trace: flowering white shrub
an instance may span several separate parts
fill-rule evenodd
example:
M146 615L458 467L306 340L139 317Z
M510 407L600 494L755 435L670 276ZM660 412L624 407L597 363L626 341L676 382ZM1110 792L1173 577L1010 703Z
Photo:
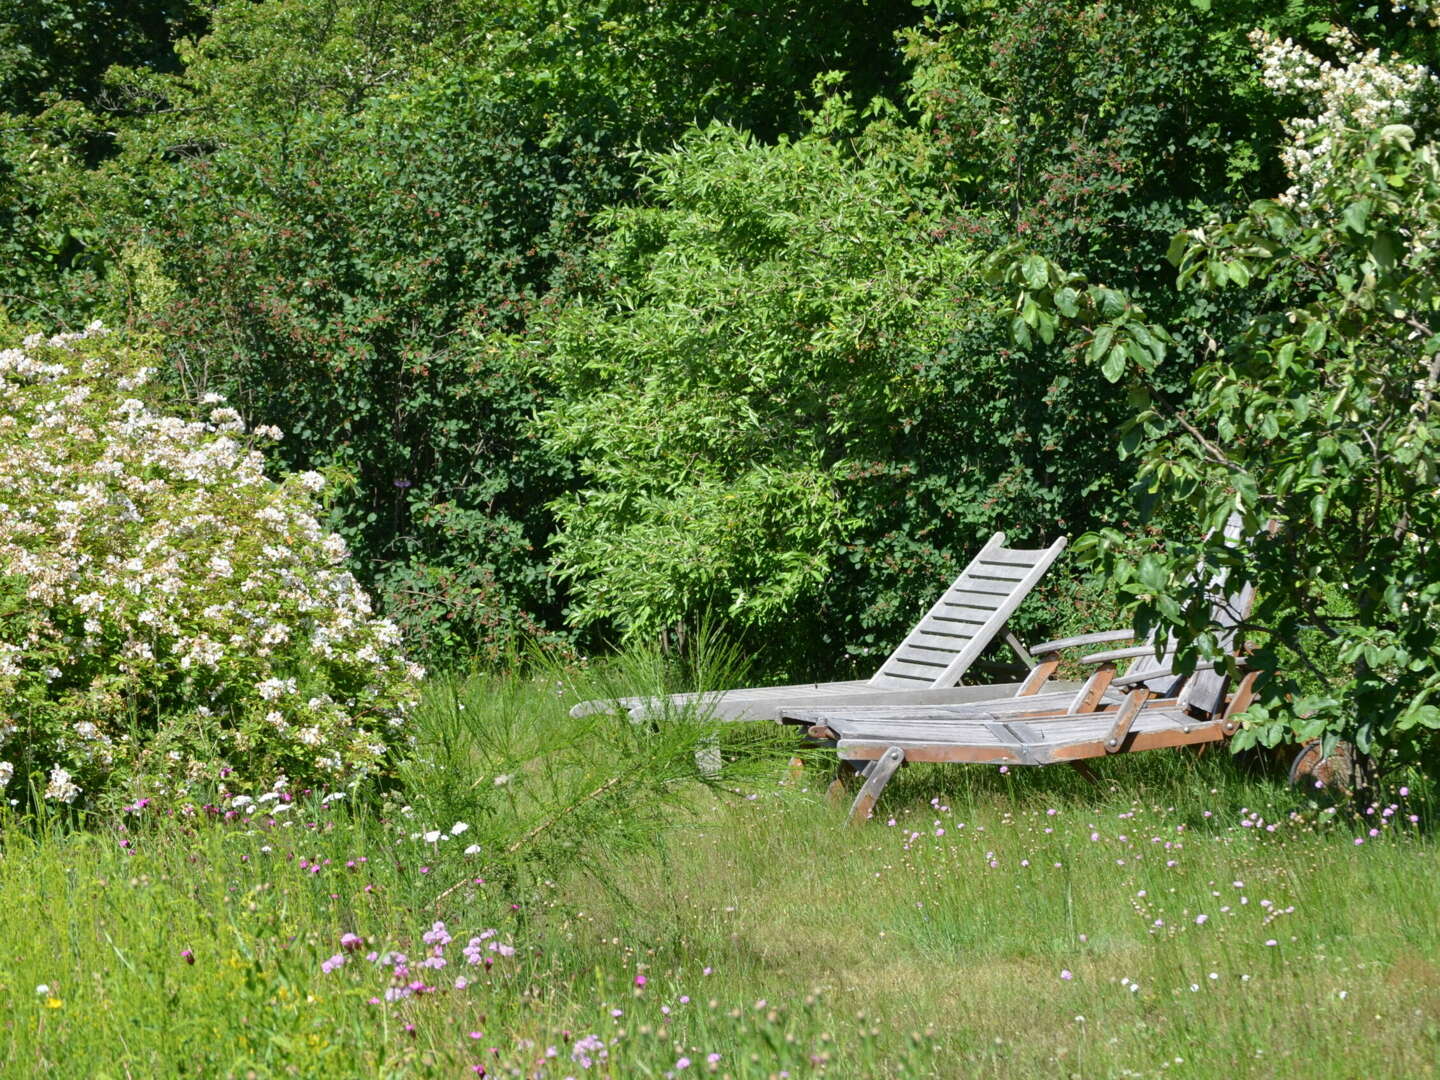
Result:
M346 545L318 524L316 496L326 481L314 472L271 481L254 442L280 436L273 428L249 433L233 408L215 407L207 420L187 421L159 413L145 403L148 354L108 335L98 324L82 333L27 339L21 348L0 350L0 780L15 798L23 781L56 802L90 801L120 787L178 794L200 779L266 787L281 777L333 786L382 771L388 748L399 738L422 671L402 658L395 626L372 615L368 598L345 567Z
M1314 114L1291 119L1285 124L1290 143L1280 149L1281 161L1294 185L1276 201L1303 210L1309 209L1323 188L1333 179L1335 147L1351 132L1368 132L1409 121L1416 98L1435 78L1424 66L1381 58L1378 49L1364 50L1353 32L1340 26L1327 35L1326 43L1337 52L1337 62L1323 60L1289 39L1281 40L1260 29L1249 35L1261 59L1263 82L1277 94L1309 98Z

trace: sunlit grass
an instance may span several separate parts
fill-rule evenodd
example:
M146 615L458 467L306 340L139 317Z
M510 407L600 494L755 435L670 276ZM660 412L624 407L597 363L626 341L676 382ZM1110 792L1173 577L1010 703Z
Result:
M292 803L184 818L143 812L77 832L52 823L9 823L0 860L0 1054L7 1075L220 1076L512 1076L1020 1076L1417 1076L1435 1073L1440 1046L1440 880L1424 781L1355 818L1319 812L1271 779L1247 779L1222 755L1157 754L1103 763L1099 788L1068 772L916 767L901 773L868 826L850 830L822 794L830 776L819 758L792 780L779 736L747 726L723 737L729 770L709 786L692 761L699 728L641 729L615 718L571 722L559 687L513 680L436 681L405 788L383 805L301 796ZM424 967L435 920L445 923L444 965Z

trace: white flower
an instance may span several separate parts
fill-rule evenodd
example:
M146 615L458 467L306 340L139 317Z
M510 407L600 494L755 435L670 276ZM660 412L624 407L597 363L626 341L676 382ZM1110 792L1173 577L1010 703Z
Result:
M443 834L438 830L431 830L424 832L422 837L425 842L431 844L438 843L442 838Z
M81 789L72 782L71 774L61 766L57 765L52 767L44 797L48 799L70 804L81 794Z
M457 837L469 829L469 824L462 821L456 821L450 829L450 834Z
M296 692L296 682L293 678L289 679L272 678L259 682L256 689L262 699L269 701L277 699L284 694L292 694Z
M13 776L14 771L14 767L12 763L7 761L0 761L0 791L9 785L8 784Z
M468 856L471 856L480 854L482 849L479 844L471 844L465 849L464 854Z

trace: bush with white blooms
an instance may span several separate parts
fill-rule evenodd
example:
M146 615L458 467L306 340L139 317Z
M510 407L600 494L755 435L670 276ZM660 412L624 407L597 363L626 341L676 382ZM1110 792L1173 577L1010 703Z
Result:
M385 772L388 752L401 739L422 671L402 658L395 626L373 616L367 596L345 567L346 544L317 521L324 476L310 473L268 479L258 443L281 436L273 427L248 431L238 414L212 395L205 418L186 420L163 414L149 388L154 356L95 325L79 333L27 338L19 348L0 349L0 778L7 800L24 800L29 792L51 802L97 806L129 794L183 796L199 783L242 790L284 782L336 787Z

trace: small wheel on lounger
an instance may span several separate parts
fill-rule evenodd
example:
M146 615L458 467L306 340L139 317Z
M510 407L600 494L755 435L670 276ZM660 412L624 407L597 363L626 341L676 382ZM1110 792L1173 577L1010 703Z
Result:
M1289 783L1294 787L1309 789L1323 789L1334 795L1349 797L1370 787L1373 782L1373 763L1369 757L1358 752L1352 744L1342 741L1336 744L1329 755L1324 755L1321 740L1315 738L1304 744L1293 760L1289 772Z

